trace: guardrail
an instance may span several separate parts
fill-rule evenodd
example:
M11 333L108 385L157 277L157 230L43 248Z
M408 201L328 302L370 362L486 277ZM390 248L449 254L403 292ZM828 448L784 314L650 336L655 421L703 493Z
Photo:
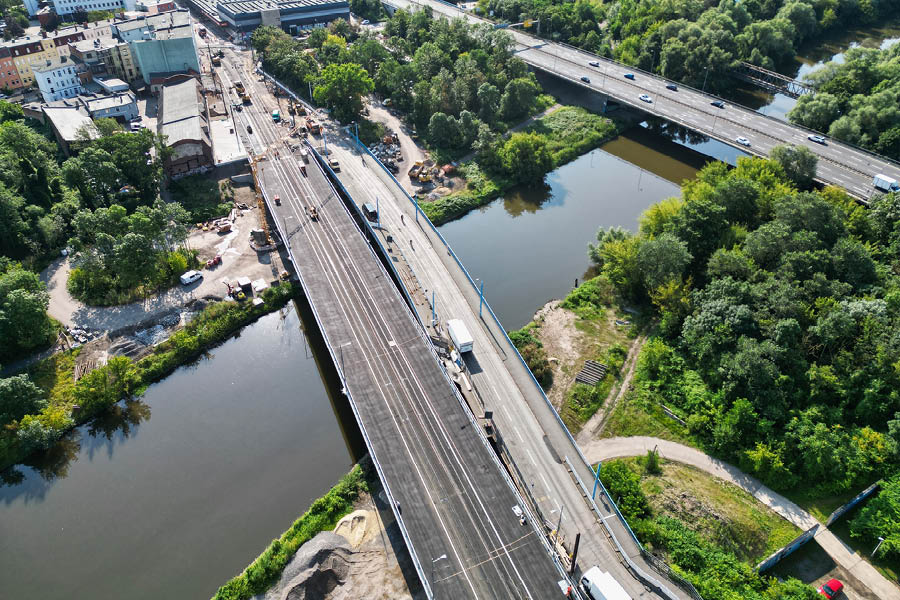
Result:
M342 391L347 398L356 419L372 460L380 479L405 543L409 549L412 562L421 581L428 600L434 599L433 593L425 576L425 572L412 544L402 516L396 509L398 505L396 500L392 493L383 469L378 459L363 420L348 388L341 362L333 350L333 346L324 327L324 323L311 299L309 288L304 279L298 263L295 259L290 244L290 239L277 218L273 218L277 230L284 241L289 257L294 265L299 280L306 293L314 317L322 334L327 349L341 381ZM268 197L260 181L260 192L265 200L268 210L274 217L275 213L270 206Z
M525 361L509 337L505 329L491 307L488 301L484 299L483 304L488 310L496 325L502 333L504 338L512 352L516 356L528 375L549 409L556 419L557 423L565 434L585 467L591 471L591 465L582 452L568 428L564 423L540 385L536 379ZM365 149L366 153L373 159L390 178L398 188L413 205L416 212L421 214L433 232L438 238L444 246L448 253L454 260L466 277L473 289L477 292L478 289L473 279L453 249L420 207L417 201L410 196L388 168L364 145L359 142L358 147ZM606 493L609 503L613 506L618 517L624 525L637 545L642 554L653 558L647 561L656 569L660 570L659 560L647 553L610 496ZM663 568L663 574L674 580L681 579L684 583L693 588L690 583L673 573L668 566L662 563ZM703 600L699 593L693 590L692 597L696 600ZM283 87L275 78L259 69L264 75L270 78L279 85ZM287 88L283 88L300 101L309 106L307 102L303 101ZM460 403L465 403L465 400L460 397L457 389L453 386L454 391L456 392ZM508 474L503 470L505 476L509 485L513 486ZM434 348L429 342L429 347L434 354ZM486 444L487 442L482 431L481 436ZM444 373L448 380L453 385L445 371ZM604 525L608 527L605 521L603 521ZM496 459L492 451L492 456ZM560 563L560 568L564 571ZM555 554L552 552L556 560Z
M446 382L453 391L458 402L473 428L477 432L482 443L509 488L515 497L521 498L519 492L514 483L490 445L484 432L477 422L469 409L465 400L451 379L426 332L426 329L414 307L410 297L398 274L398 282L400 287L410 304L411 310L419 324L418 333L429 349L435 362L439 365ZM572 598L581 598L576 586L571 580L557 553L553 549L547 541L540 529L539 521L535 517L529 506L523 502L522 509L539 538L546 551L565 581L567 581L573 592ZM317 158L317 163L323 171L330 173L332 177L328 178L332 191L336 194L333 182L337 182L348 198L352 198L329 165L307 140L307 144ZM382 252L388 255L373 230L369 221L363 217L362 221L377 240ZM411 555L415 554L410 541L406 535L404 539L410 549ZM417 572L424 583L425 581L423 572L417 566ZM363 233L356 222L353 223L361 235ZM337 364L335 356L331 352L333 361ZM400 515L395 512L399 520ZM358 417L361 427L362 422ZM374 252L370 245L370 251ZM358 207L354 206L358 212Z

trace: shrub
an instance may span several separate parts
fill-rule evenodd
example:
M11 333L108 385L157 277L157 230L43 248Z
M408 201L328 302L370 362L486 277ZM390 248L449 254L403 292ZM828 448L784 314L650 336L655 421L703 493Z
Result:
M640 477L625 463L621 461L609 461L602 464L600 472L600 479L618 506L622 514L629 523L635 520L649 517L651 513L650 505L640 485Z

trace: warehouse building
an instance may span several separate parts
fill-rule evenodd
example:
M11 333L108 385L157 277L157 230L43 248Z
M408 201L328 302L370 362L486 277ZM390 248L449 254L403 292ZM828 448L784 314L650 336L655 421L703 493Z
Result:
M241 0L230 2L219 2L218 12L222 20L235 30L242 32L250 32L262 25L277 27L293 35L299 30L325 25L338 18L343 18L349 21L350 9L348 0L289 0L279 1L257 0Z

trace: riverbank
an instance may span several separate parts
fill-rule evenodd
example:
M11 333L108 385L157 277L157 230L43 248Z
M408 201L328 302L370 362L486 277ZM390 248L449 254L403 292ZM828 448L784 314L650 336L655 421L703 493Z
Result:
M553 158L547 173L598 147L618 135L620 127L613 121L578 107L565 106L542 117L524 129L525 132L534 133L544 139ZM466 189L439 199L421 203L421 208L435 225L440 225L463 216L471 210L487 204L518 185L515 181L497 173L484 170L475 160L461 165L460 170L466 181Z
M263 303L258 305L226 301L209 304L166 340L154 346L146 356L135 361L127 355L114 356L114 352L104 352L88 361L78 362L83 347L58 353L31 366L24 372L43 393L46 404L39 413L26 415L17 421L9 424L0 433L0 472L24 460L33 452L48 448L67 431L103 413L123 398L141 394L146 387L170 374L179 366L193 361L209 349L223 342L243 327L265 314L279 309L294 297L296 290L289 282L271 286L262 295ZM76 370L80 371L81 377L76 378Z
M212 600L273 600L288 597L312 598L333 600L355 598L402 600L413 597L407 585L407 576L413 569L391 510L376 500L380 490L380 483L368 458L364 458L326 494L318 500L240 574L221 587Z
M638 331L623 310L616 308L612 288L603 277L597 277L586 282L568 294L564 300L552 300L538 310L532 321L520 330L510 332L510 336L566 425L576 435L601 407L608 405L608 398L614 397L622 384L621 372ZM606 370L596 383L590 386L574 380L589 359L606 366ZM636 351L632 351L632 362Z

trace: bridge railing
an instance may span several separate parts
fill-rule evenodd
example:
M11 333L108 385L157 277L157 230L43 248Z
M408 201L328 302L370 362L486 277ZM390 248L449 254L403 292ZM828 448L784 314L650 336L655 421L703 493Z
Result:
M677 83L680 87L735 106L771 121L773 124L784 125L786 122L766 114L757 112L713 93L704 91L682 83L669 80L635 66L628 65L590 52L563 42L544 39L517 30L514 35L525 37L534 41L536 45L543 45L554 44L576 52L592 60L623 68L664 83L670 82ZM842 146L856 151L878 160L883 161L900 170L900 161L873 152L852 143L831 138L831 143L836 146ZM799 130L806 135L815 135L828 136L827 132L821 132L805 126L788 122L787 124ZM490 21L479 15L473 15L463 10L463 15L488 23ZM445 0L430 0L432 1L458 10L458 6ZM408 0L413 4L428 6L420 0ZM698 131L696 125L687 125L683 123L677 123ZM708 133L714 137L711 131L702 130L701 133ZM764 131L758 130L762 135L770 135ZM662 117L676 122L672 117ZM874 172L862 174L874 176ZM381 0L389 4L392 0Z

